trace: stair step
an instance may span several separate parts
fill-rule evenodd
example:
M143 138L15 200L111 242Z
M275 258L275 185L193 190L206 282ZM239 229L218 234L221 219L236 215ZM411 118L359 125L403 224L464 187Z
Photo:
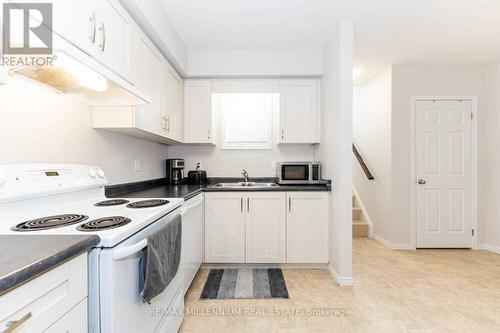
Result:
M367 237L368 235L368 224L362 221L356 220L358 221L353 221L352 232L353 237Z
M353 221L356 220L360 220L361 218L361 214L362 210L361 208L353 207L352 210L352 217Z

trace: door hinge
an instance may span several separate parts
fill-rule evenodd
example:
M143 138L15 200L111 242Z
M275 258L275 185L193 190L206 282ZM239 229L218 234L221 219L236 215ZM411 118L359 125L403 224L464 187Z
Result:
M475 233L474 229L473 228L471 233L472 235L473 237Z

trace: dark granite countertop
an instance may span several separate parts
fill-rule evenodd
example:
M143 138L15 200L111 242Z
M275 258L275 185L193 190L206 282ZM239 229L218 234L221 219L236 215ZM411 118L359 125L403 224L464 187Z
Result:
M73 257L87 251L99 243L99 237L94 235L70 236L34 235L4 235L0 237L0 295L38 276Z
M243 180L238 178L211 178L209 184L205 185L190 185L186 184L176 185L166 185L164 180L155 180L143 182L110 186L106 188L106 196L110 198L120 198L118 197L128 198L183 198L187 200L202 192L230 192L253 191L259 192L262 191L331 191L331 183L326 180L324 184L312 185L282 185L274 187L256 188L239 188L215 187L214 184L224 182L238 182ZM275 178L264 178L260 179L251 179L251 181L264 182L274 182Z

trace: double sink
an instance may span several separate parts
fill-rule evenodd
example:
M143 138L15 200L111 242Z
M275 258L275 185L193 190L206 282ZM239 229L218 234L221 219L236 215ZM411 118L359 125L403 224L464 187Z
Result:
M214 187L221 188L243 188L241 189L248 188L263 188L278 187L279 185L275 183L268 183L248 182L239 182L235 183L218 183L214 185Z

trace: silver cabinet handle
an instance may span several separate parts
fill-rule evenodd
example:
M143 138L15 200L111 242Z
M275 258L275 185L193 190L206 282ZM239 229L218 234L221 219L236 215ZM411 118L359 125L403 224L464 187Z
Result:
M166 120L167 124L167 131L170 132L170 118L169 116Z
M420 185L425 185L426 183L426 181L422 179L418 179L417 183Z
M291 212L291 199L289 196L289 212Z
M240 204L240 211L243 212L243 197L241 197Z
M15 331L16 330L32 316L31 312L28 313L18 320L12 321L7 322L6 325L7 329L2 332L5 333L11 333Z
M101 42L99 46L99 47L104 53L106 44L106 39L105 26L102 22L99 28L100 33L101 31L102 37Z
M96 17L94 12L93 11L89 17L90 27L89 34L89 38L92 44L96 43L95 42L96 34Z
M250 209L250 202L248 197L247 199L247 210L249 213Z

